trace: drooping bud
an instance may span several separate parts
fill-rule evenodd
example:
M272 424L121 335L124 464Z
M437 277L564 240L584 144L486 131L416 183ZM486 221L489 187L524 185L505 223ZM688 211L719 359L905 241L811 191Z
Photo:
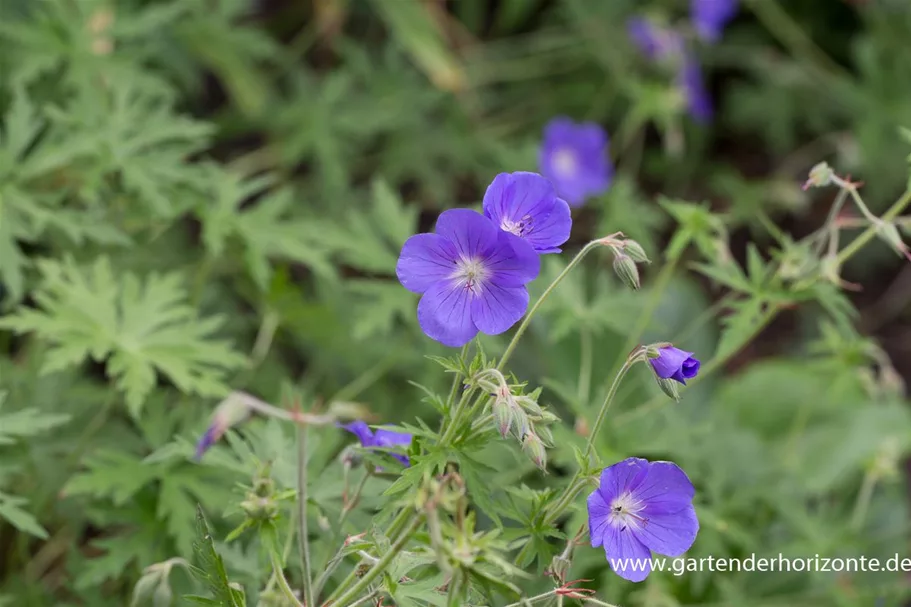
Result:
M550 429L547 426L539 425L535 429L537 434L545 445L546 446L551 448L555 445L553 435Z
M522 445L522 449L539 469L546 472L547 457L545 448L540 438L533 432L528 432L525 436Z
M625 240L623 244L623 250L635 263L651 263L643 247L638 242L631 240Z
M557 555L552 560L548 572L554 579L558 585L564 585L572 563L569 559L561 555Z
M632 258L625 254L618 252L615 256L613 263L613 268L618 277L629 287L635 290L640 289L640 279L638 269Z
M656 376L656 380L658 385L665 394L670 397L679 402L680 398L679 391L677 387L677 382L674 380L661 378Z
M817 164L810 170L809 177L802 187L803 190L807 190L811 187L824 187L832 183L834 172L826 162L822 162Z
M507 403L496 397L492 406L492 412L496 426L501 436L504 438L508 435L512 422L512 416Z
M880 222L875 233L894 250L905 257L911 260L911 254L908 247L904 242L898 229L893 223Z

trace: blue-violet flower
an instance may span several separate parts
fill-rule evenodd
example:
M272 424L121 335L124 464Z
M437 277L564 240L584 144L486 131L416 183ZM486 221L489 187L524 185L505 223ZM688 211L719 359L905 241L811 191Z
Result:
M724 28L736 15L738 8L738 0L691 0L690 5L691 18L697 33L702 39L708 42L714 42L719 39Z
M659 349L659 357L648 359L658 377L665 379L673 379L686 386L686 380L694 378L698 373L701 364L699 360L693 357L693 353L684 351L672 346Z
M574 207L582 205L587 197L600 194L608 189L613 175L613 169L607 155L609 140L606 132L598 125L592 122L576 123L565 117L557 117L549 122L544 129L544 139L539 154L539 165L541 173L552 183L558 196Z
M436 233L418 234L408 239L402 249L396 268L397 277L405 288L423 295L417 307L418 321L425 334L446 346L459 347L467 343L480 332L493 335L506 331L522 317L528 306L529 294L525 285L538 276L541 261L531 244L511 233L501 230L483 215L469 209L452 209L441 213L436 225Z
M684 58L677 76L677 85L684 95L688 112L696 121L705 123L711 120L714 111L711 97L704 83L701 67L696 59L688 53Z
M600 480L600 487L590 494L587 501L591 542L593 547L603 546L607 559L615 573L628 580L636 582L643 581L650 573L652 552L671 557L680 556L690 548L695 540L699 526L692 500L695 490L687 476L676 464L669 462L652 462L639 458L629 458L603 469Z
M568 240L572 223L570 208L565 201L557 197L553 185L541 175L529 172L516 172L498 174L485 192L483 203L484 214L501 229L526 240L540 254L561 252L560 246Z
M653 61L661 61L678 56L683 53L684 45L683 37L675 30L661 26L644 17L633 17L627 21L627 33L630 39L647 58Z
M373 432L364 421L357 420L347 424L339 424L340 427L356 435L363 446L369 448L388 448L398 446L409 446L412 440L412 435L408 433L404 433L387 430L381 428ZM408 457L404 455L390 452L390 455L400 461L406 467L410 465L410 461Z

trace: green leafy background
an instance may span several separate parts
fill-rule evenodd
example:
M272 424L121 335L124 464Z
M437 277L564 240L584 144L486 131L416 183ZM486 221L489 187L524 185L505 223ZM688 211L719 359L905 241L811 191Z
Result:
M482 529L503 527L506 541L529 539L517 564L531 575L511 580L531 596L552 587L542 571L584 519L583 502L557 529L535 524L535 508L572 473L584 430L644 308L654 306L644 339L674 340L706 361L723 356L725 364L670 405L640 368L624 384L597 446L603 462L635 455L676 461L694 479L701 532L688 556L911 556L904 459L911 448L911 418L900 382L911 375L907 263L877 239L846 265L844 278L865 288L847 295L826 282L795 295L769 272L774 260L799 251L793 241L821 226L835 194L799 188L811 167L821 160L865 183L861 191L874 213L882 213L908 186L908 142L898 127L911 127L911 8L904 0L746 0L719 45L696 47L719 111L711 125L699 126L684 115L668 75L644 62L625 39L624 20L642 10L676 21L687 14L683 0L299 0L0 0L0 605L109 606L182 604L184 594L207 596L210 604L282 605L263 594L270 566L256 537L223 540L241 521L237 483L247 483L264 461L281 489L296 487L294 428L258 418L234 430L198 464L189 457L217 402L233 389L278 404L292 387L313 401L354 400L368 407L375 422L435 425L439 414L420 387L445 395L450 379L428 356L453 354L420 334L414 299L394 278L398 250L410 234L429 229L440 210L477 204L496 172L535 169L542 126L558 113L606 126L618 172L610 190L578 210L566 254L548 257L532 290L538 295L586 240L621 230L644 246L654 263L643 268L643 290L631 293L612 276L608 257L595 255L564 282L526 334L509 368L543 390L541 403L561 417L546 477L516 447L489 441L464 445L457 457ZM624 606L733 605L898 605L910 593L902 573L655 573L643 584L628 583L609 572L602 551L581 546L571 576L590 579L599 599ZM352 439L339 431L311 432L309 516L317 562L334 552L324 521L339 514L343 483L339 453ZM397 605L444 605L441 581L414 552L394 570L416 580L391 592ZM368 532L390 481L370 478L343 532ZM501 353L506 338L483 338L486 352ZM177 557L195 565L203 578L181 564L147 570ZM785 302L772 323L760 332L764 312ZM285 516L276 523L279 544L292 532ZM876 480L868 506L862 495L870 477Z

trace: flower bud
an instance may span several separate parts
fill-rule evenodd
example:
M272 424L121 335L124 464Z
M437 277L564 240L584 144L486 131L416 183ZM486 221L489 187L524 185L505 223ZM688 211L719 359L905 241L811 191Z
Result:
M640 289L640 282L639 273L635 262L628 255L618 252L613 261L613 269L620 279L629 287L635 290Z
M504 438L508 435L512 422L512 416L507 403L497 397L492 406L492 413L498 430L501 436Z
M522 443L522 449L539 469L546 471L547 456L545 448L540 438L533 431L526 434Z
M536 426L535 430L544 444L546 446L552 448L554 445L554 438L552 433L550 429L546 426Z
M631 258L635 263L651 263L643 247L638 242L631 240L625 240L623 244L623 252Z
M162 579L161 583L157 587L152 597L152 601L153 607L169 607L172 605L173 593L166 579Z
M911 259L908 247L904 242L896 226L890 223L882 222L877 227L876 234L892 248L901 255Z
M561 555L557 555L552 560L548 572L555 580L557 584L561 585L565 584L568 573L571 566L571 561L567 558Z
M656 381L663 392L668 396L679 402L680 398L679 392L677 386L677 382L671 379L665 379L656 376Z
M515 401L523 408L533 415L538 416L544 416L544 411L536 401L528 396L521 395L515 397Z
M802 187L803 191L811 187L823 187L831 184L834 176L834 172L826 162L822 162L817 164L810 170L809 177Z

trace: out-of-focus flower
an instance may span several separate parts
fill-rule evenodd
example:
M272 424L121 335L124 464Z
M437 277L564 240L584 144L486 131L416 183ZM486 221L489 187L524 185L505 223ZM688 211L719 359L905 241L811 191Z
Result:
M195 461L199 461L207 450L221 438L229 428L246 420L252 412L242 399L227 397L216 409L213 415L211 423L197 443L194 456Z
M691 19L698 35L707 42L715 42L719 39L724 28L736 15L738 8L738 0L691 0L690 7Z
M382 429L377 429L374 433L364 421L357 420L347 424L339 424L340 427L356 435L363 446L369 448L392 448L398 446L403 446L407 447L411 442L413 438L411 434L398 432ZM390 452L389 455L397 459L406 467L410 465L410 461L408 457L404 455Z
M661 61L680 56L684 49L684 42L682 36L675 30L661 26L644 17L635 17L627 20L627 33L632 42L637 46L644 55L654 61Z
M572 222L570 209L567 202L557 197L552 183L539 174L528 172L516 172L498 174L485 192L483 203L484 214L502 229L526 240L540 254L561 252L560 246L569 238Z
M441 214L436 225L436 233L414 235L403 246L396 268L397 275L404 288L423 294L417 309L419 324L426 335L447 346L458 347L467 343L480 332L493 335L506 331L522 317L528 306L529 294L525 285L537 277L540 269L540 257L527 241L509 232L501 230L482 214L466 209L452 209Z
M587 197L600 194L608 189L613 175L613 169L607 154L609 141L607 133L598 125L592 122L576 123L565 117L557 117L549 122L544 129L544 138L539 155L539 165L541 173L552 183L558 195L572 206L576 207L582 205Z
M652 462L639 458L630 458L603 469L600 480L600 487L590 494L587 500L591 543L593 547L602 546L612 569L623 578L636 582L642 581L649 575L652 552L671 557L680 556L690 548L695 540L699 526L692 500L695 490L687 476L676 464L669 462Z
M686 386L686 380L694 378L698 373L701 364L699 360L693 357L693 353L683 351L671 345L658 349L659 357L648 359L658 377L664 379L672 379Z
M684 95L688 112L696 121L704 123L711 120L714 112L711 96L705 86L701 67L696 59L690 55L685 55L677 75L677 84Z

